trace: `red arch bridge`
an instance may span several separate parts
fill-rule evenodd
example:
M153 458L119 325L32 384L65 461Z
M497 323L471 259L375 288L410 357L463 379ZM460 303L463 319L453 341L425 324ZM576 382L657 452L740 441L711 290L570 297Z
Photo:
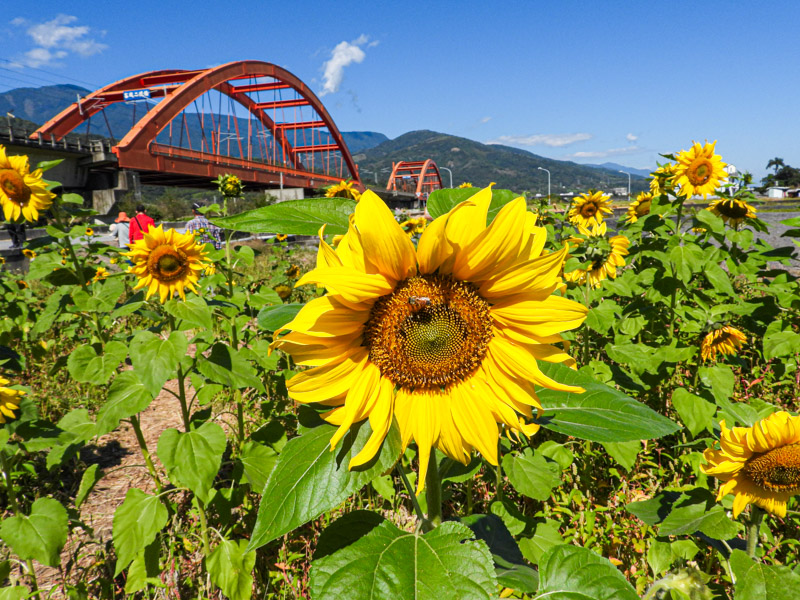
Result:
M81 155L77 169L61 170L48 175L64 182L66 189L104 187L79 181L107 175L110 180L127 171L135 173L141 183L208 188L219 174L231 173L241 178L248 189L301 188L310 190L351 178L363 189L356 166L338 128L318 97L296 76L273 64L257 61L240 61L200 70L167 70L153 71L122 79L82 97L23 140L9 132L11 146L24 145L34 161L58 156ZM102 207L95 192L95 207L104 211L111 208L113 196ZM92 136L93 129L107 131L112 141ZM126 189L124 182L114 181L105 187ZM126 130L113 132L112 127Z
M431 192L444 187L442 181L439 169L433 160L429 159L423 161L401 161L394 164L385 190L397 192L412 193L419 199L426 199Z

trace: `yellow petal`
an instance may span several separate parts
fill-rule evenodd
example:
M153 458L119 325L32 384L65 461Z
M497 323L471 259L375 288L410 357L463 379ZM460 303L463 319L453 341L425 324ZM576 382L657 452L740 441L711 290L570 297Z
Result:
M446 227L446 236L451 245L458 249L464 248L474 240L486 227L486 220L492 196L491 186L477 192L467 200L454 207L450 212Z
M489 345L487 358L491 357L507 372L549 389L578 393L586 391L582 387L562 384L548 377L538 368L536 361L527 348L510 342L502 338L494 337Z
M385 295L392 291L395 286L383 275L362 273L347 267L328 267L315 269L305 274L295 285L299 286L311 283L321 284L334 294L341 295L343 299L349 302L359 303Z
M366 262L374 266L374 271L383 275L395 282L403 280L416 273L416 259L414 245L397 222L385 202L371 190L367 190L361 197L355 212L355 223L364 249Z
M359 346L343 357L341 361L333 364L315 368L299 373L287 382L287 389L291 398L300 403L319 402L331 399L344 393L350 389L362 372L363 366L368 354L367 349Z
M423 274L428 274L432 273L442 265L448 258L452 256L453 250L445 235L445 230L449 214L446 214L439 217L429 224L422 234L418 243L417 254L417 258L419 265L419 271Z
M349 389L345 401L341 425L330 440L331 450L333 450L352 425L359 417L363 407L372 399L373 395L377 395L379 390L380 374L378 367L371 363L365 354L360 365L360 374Z
M482 399L491 396L492 391L481 379L474 377L462 384L451 388L452 404L452 415L455 423L465 440L478 450L491 464L497 465L497 457L498 431L497 424L492 416L490 411Z
M326 267L338 267L343 266L341 259L334 249L324 240L324 232L326 225L323 225L319 231L320 244L318 249L316 265L317 268Z
M391 426L394 402L394 384L386 378L381 378L377 400L369 415L369 421L372 432L367 442L360 452L352 458L349 464L350 469L358 467L370 461L378 452Z
M518 263L513 266L498 273L485 281L480 288L481 296L488 299L496 298L501 299L508 295L529 293L552 288L559 282L559 275L568 254L568 248L566 244L561 251L548 254L532 260Z
M322 337L331 337L343 335L349 335L360 332L369 315L369 310L356 311L347 307L335 298L327 295L310 301L300 310L292 321L275 332L276 339L281 331L289 330L298 331Z
M524 300L520 301L513 298L497 302L491 309L492 316L503 325L522 328L538 336L544 337L579 327L585 319L588 312L587 307L569 299L554 295L550 295L543 300Z

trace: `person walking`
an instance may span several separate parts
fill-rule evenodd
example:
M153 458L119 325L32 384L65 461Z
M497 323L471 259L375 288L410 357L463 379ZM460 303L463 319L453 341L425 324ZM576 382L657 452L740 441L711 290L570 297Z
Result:
M191 233L196 235L201 243L212 243L216 249L220 249L223 245L222 240L222 230L218 227L210 223L206 217L199 212L200 206L198 203L192 203L192 209L193 217L186 225L184 233Z
M118 217L110 227L109 232L116 235L119 247L123 248L128 245L130 237L130 219L124 211L119 213Z
M150 228L155 226L154 220L145 213L145 207L141 204L136 207L136 215L129 221L129 243L132 244L138 240L143 239L144 235Z

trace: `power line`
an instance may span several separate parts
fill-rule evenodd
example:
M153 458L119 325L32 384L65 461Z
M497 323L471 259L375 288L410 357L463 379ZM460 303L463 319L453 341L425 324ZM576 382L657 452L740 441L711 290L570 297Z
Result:
M87 85L94 89L101 87L101 86L95 83L89 82L82 80L76 79L68 76L55 73L42 69L35 67L30 66L26 66L25 68L34 70L64 79L67 79L78 83L82 83ZM18 61L14 61L4 58L0 58L0 62L1 61L8 63L11 65L19 64Z

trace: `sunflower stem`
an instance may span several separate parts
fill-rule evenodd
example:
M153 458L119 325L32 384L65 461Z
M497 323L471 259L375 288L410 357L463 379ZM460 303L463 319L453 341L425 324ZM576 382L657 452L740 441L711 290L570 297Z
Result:
M82 263L79 262L77 255L72 244L70 236L68 235L63 238L73 264L75 267L75 274L79 281L81 288L87 287L87 282L84 276ZM53 214L59 227L64 231L65 227L61 215L61 208L59 203L55 202L53 205Z
M760 526L765 512L759 507L755 505L751 505L750 516L747 526L746 541L746 547L748 555L752 558L755 558L757 546L759 540Z
M503 499L503 493L504 489L503 484L503 475L501 463L502 451L502 447L501 442L502 438L498 436L498 441L497 456L498 458L496 468L496 494L495 496L496 500L502 503Z
M11 477L11 473L5 453L0 449L0 466L2 469L2 474L6 489L8 501L15 515L19 516L23 514L17 501L16 494ZM27 559L26 564L34 594L40 596L37 581L33 564L31 559Z
M583 329L583 363L584 365L588 364L590 352L589 343L589 330L588 325L584 322ZM589 310L590 306L590 284L589 275L587 271L586 276L585 299L585 305Z
M138 415L134 415L129 419L132 425L141 451L146 463L148 471L156 486L157 492L160 494L162 490L162 484L154 465L141 429L140 423Z
M428 465L426 476L426 496L428 512L427 519L432 528L441 524L442 518L442 497L441 478L439 473L438 462L436 459L435 451L432 451L432 455Z

